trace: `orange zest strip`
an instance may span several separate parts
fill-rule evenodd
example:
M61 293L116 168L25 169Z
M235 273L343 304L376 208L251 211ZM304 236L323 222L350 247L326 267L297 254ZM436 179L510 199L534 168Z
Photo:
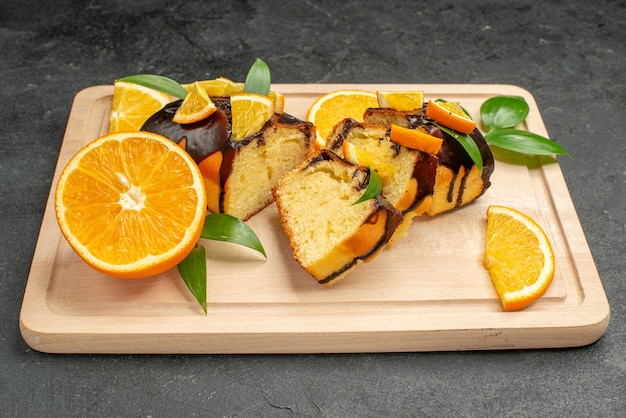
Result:
M406 128L398 125L392 124L390 134L391 141L405 147L425 152L431 154L437 154L441 147L444 140L417 129Z
M464 134L470 134L476 127L477 123L466 116L466 115L461 112L454 112L446 107L446 103L439 103L432 100L429 100L426 110L426 115L433 120L449 128Z

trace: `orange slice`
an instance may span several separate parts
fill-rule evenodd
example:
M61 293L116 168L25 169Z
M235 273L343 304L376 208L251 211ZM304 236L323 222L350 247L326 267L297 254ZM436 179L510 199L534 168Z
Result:
M391 141L403 146L425 152L431 154L437 154L442 146L443 139L431 135L419 129L412 129L403 127L398 125L392 124L391 126L390 137Z
M139 278L155 275L174 267L184 259L197 243L203 226L206 209L206 198L202 176L196 164L180 146L160 135L142 131L108 134L86 145L73 157L62 171L55 190L55 212L61 230L70 245L87 264L108 275L120 278Z
M204 88L196 81L191 87L186 97L179 108L177 109L172 121L181 124L188 124L197 122L207 118L217 110L216 106L212 101Z
M278 92L273 91L269 91L268 97L274 102L274 113L278 114L282 114L284 112L285 100L284 95Z
M430 100L428 103L426 110L426 116L448 128L452 129L461 133L468 134L474 130L477 124L468 115L467 116L458 102L437 102Z
M132 131L139 131L146 120L168 103L172 101L171 97L164 93L134 83L117 81L114 84L113 102L111 109L109 132Z
M245 83L236 82L224 77L219 77L215 79L196 81L207 93L209 97L215 97L224 96L228 97L237 94L241 94L245 92ZM275 113L279 114L283 113L285 100L283 94L271 90L267 96L274 102L274 109ZM190 91L194 83L184 84L183 87L188 91Z
M243 83L237 83L225 77L219 77L214 79L196 81L195 83L185 84L183 86L187 91L191 91L193 87L196 83L205 90L208 96L213 97L229 96L232 94L243 92L244 87Z
M233 138L238 141L259 131L274 113L274 102L266 96L255 94L242 93L231 96L232 130Z
M337 123L346 118L351 118L356 120L362 122L364 113L368 108L373 108L378 107L378 103L376 93L362 90L339 90L322 95L316 99L308 111L306 119L316 126L316 137L315 148L320 149L325 146L327 137L331 134L333 128Z
M342 145L343 154L345 159L353 164L364 166L377 171L381 177L388 178L392 176L395 170L394 166L382 158L362 148L356 146L348 141L343 141Z
M514 209L501 206L490 206L487 211L487 229L486 248L484 258L484 265L488 271L505 311L515 311L523 309L533 303L544 294L552 281L555 269L554 255L549 241L545 233L537 223L526 215Z
M389 108L400 111L409 111L423 108L423 102L424 94L420 91L376 91L378 104L382 108Z

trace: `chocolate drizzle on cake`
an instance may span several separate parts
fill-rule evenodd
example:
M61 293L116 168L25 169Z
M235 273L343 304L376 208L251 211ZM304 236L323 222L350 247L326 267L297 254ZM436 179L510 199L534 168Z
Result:
M455 206L461 205L470 171L474 163L460 143L454 138L433 124L431 120L425 116L425 106L418 110L408 112L382 108L376 108L368 109L364 115L364 120L369 123L376 123L386 125L395 124L410 128L415 128L419 127L426 130L429 134L443 139L442 147L436 156L427 156L424 152L420 159L420 163L416 165L416 177L419 182L419 189L418 198L433 193L435 185L435 179L433 167L438 163L451 169L454 174L447 193L448 202L452 203L454 199L454 186L459 182L458 194L455 202ZM494 158L488 145L480 131L476 129L469 135L473 140L479 149L483 162L483 169L481 173L481 177L483 184L482 193L488 189L491 183L489 179L495 168ZM458 173L463 166L464 172L462 178L458 179ZM436 158L432 161L430 157Z

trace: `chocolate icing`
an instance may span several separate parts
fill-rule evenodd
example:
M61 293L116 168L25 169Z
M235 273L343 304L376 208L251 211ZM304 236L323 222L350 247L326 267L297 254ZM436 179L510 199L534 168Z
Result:
M231 132L231 106L229 97L211 97L218 110L204 120L190 124L179 124L172 121L173 117L183 101L179 100L170 103L150 117L142 126L142 130L158 133L183 146L195 162L199 164L210 155L216 152L222 152L222 160L217 181L220 187L220 193L218 207L219 212L224 212L224 188L232 170L234 160L240 148L244 147L256 141L259 146L264 145L264 131L274 123L290 126L304 125L309 139L313 136L310 132L315 128L312 124L301 120L287 113L273 115L259 131L238 141L233 140Z
M460 205L467 177L474 163L460 143L454 138L435 125L431 119L426 116L426 105L419 110L407 112L395 111L388 109L372 108L367 110L364 115L366 120L381 112L385 115L390 116L399 123L407 127L414 128L420 127L426 130L429 134L443 139L442 147L436 156L421 153L419 157L420 161L415 165L414 176L418 181L419 186L418 195L418 201L425 196L433 193L435 181L435 169L437 162L450 168L453 172L457 173L462 165L466 168L464 177L460 179L455 175L451 185L448 200L452 202L452 192L455 181L461 181L460 193L456 205ZM477 145L483 161L483 169L481 175L483 186L483 193L491 186L490 177L494 170L495 166L493 155L486 141L477 128L469 135Z
M230 136L230 101L226 98L212 98L218 110L206 119L190 124L179 124L172 121L175 113L182 103L181 99L168 104L162 109L151 116L140 129L160 134L179 144L184 143L184 148L195 161L199 163L217 150L223 150L228 144Z
M462 165L469 171L474 164L471 158L459 142L454 138L432 124L432 120L426 117L425 112L426 107L424 107L414 114L406 114L406 119L410 128L423 127L430 135L444 139L442 146L437 156L442 164L452 168L456 173ZM484 186L483 190L486 190L490 185L489 179L494 170L494 159L491 151L483 136L476 127L473 132L469 134L479 149L483 162L482 178Z

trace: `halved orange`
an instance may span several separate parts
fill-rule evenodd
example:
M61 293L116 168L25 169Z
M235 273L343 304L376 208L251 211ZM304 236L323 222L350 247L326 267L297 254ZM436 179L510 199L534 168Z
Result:
M274 113L274 103L269 97L257 94L241 93L243 94L236 94L231 96L232 132L233 138L238 141L259 131Z
M316 127L316 137L315 148L320 149L325 146L327 137L331 134L333 128L337 123L346 118L351 118L356 120L362 122L364 113L368 108L374 108L378 107L378 102L376 93L362 90L339 90L322 95L315 100L309 109L306 118L307 121L313 123Z
M419 129L412 129L393 124L391 124L390 137L391 141L403 146L425 152L431 154L437 154L442 146L443 140Z
M196 81L189 89L187 95L173 117L172 121L179 124L188 124L197 122L207 118L217 110L216 106L210 98L205 89Z
M540 226L532 219L526 215L512 208L494 205L489 207L487 211L487 233L484 265L488 271L505 311L517 311L523 309L533 303L543 295L551 283L555 272L555 261L553 251L547 236Z
M420 91L376 91L378 103L381 108L389 108L400 111L409 111L423 108L423 102L424 94Z
M184 259L197 243L203 226L206 212L206 198L203 180L198 166L181 147L161 135L142 131L108 134L89 143L75 154L62 171L55 190L55 212L61 230L70 245L87 264L108 275L120 278L140 278L155 275L174 267Z
M159 91L138 84L127 82L115 81L114 86L113 101L111 109L109 132L132 131L139 131L146 120L173 99L168 95Z
M426 110L426 116L448 128L466 134L472 133L476 126L476 122L471 119L463 110L459 102L442 102L429 100Z

